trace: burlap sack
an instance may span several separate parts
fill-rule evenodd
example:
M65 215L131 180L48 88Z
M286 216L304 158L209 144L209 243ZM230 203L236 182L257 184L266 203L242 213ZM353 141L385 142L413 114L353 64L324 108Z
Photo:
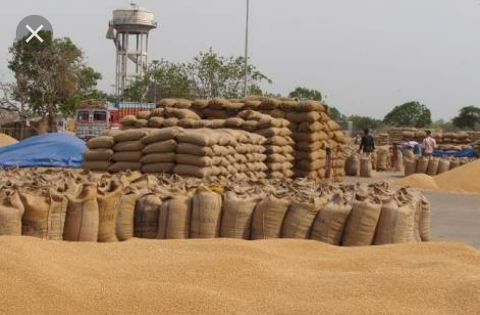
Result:
M249 132L254 132L259 129L259 125L258 121L252 120L245 120L242 124L241 129L242 129Z
M173 163L175 160L175 153L171 152L173 153L154 153L148 154L142 157L143 158L139 161L143 164L160 163Z
M137 119L134 124L135 128L143 128L148 127L149 121L146 119Z
M48 191L42 192L23 191L20 193L20 197L25 210L22 219L22 235L36 237L51 240L62 240L68 201L65 196L52 190Z
M123 152L118 152L114 153L113 158L114 161L119 162L138 162L141 160L142 156L142 152L140 151L125 151Z
M303 142L296 142L295 144L295 148L297 151L308 152L313 152L321 150L326 148L328 146L324 143L326 142L317 142L313 143Z
M115 142L116 142L137 141L142 139L146 134L147 133L143 130L131 129L133 130L128 130L124 131L121 133L114 136L114 138Z
M96 171L108 171L109 167L113 164L111 162L107 161L86 161L81 164L81 168L85 170Z
M405 158L404 163L404 173L405 177L413 174L416 172L417 164L417 160L414 158Z
M288 136L292 135L292 132L287 128L277 128L273 127L271 128L257 130L256 133L265 137L268 138L275 136Z
M242 125L244 121L242 118L238 117L232 117L225 120L225 127L230 128L240 128Z
M386 150L378 150L376 153L376 169L379 170L385 170L388 168L389 164L389 152Z
M114 143L114 138L111 136L100 136L91 139L87 141L87 147L92 150L97 149L109 149L113 147Z
M450 168L450 160L446 159L440 159L438 166L437 173L437 175L441 174L448 171Z
M163 123L165 119L166 118L160 117L151 117L148 122L148 126L154 128L159 128L163 127Z
M141 197L137 200L135 209L134 218L134 236L140 238L155 239L157 235L158 231L159 217L159 213L162 202L158 196L152 193L150 194L146 194Z
M207 107L208 105L208 101L206 100L200 99L193 101L191 108L194 109L201 110Z
M144 147L142 151L143 154L160 153L166 153L175 152L176 146L176 141L172 139L165 141L152 143Z
M437 158L430 158L430 160L429 160L426 174L431 176L435 176L437 174L439 165L439 159Z
M172 108L166 108L164 113L166 118L171 118L173 117L179 119L187 119L200 120L201 118L193 111L188 109Z
M114 153L113 150L109 149L95 149L93 150L87 150L82 154L85 161L110 161L112 158Z
M151 110L150 115L150 119L154 117L164 117L164 115L165 109L163 108L154 108L156 109Z
M429 160L427 157L420 157L417 161L415 174L416 173L426 174L428 168Z
M317 170L325 167L326 163L326 161L324 160L317 160L313 161L305 160L300 160L295 163L295 168L298 169L302 170L311 171Z
M282 172L285 170L291 169L293 168L293 164L289 162L284 162L286 163L268 163L267 165L268 169L272 172Z
M322 131L318 131L318 132L307 133L303 133L297 132L292 134L292 139L299 142L305 142L312 143L321 141L329 139L326 133Z
M160 209L159 222L159 229L156 238L159 239L188 239L190 232L192 202L192 196L180 195L176 195L164 201Z
M257 239L280 238L281 234L282 225L290 203L290 201L284 199L280 199L270 195L258 203L254 212L252 224L252 239Z
M214 110L209 108L205 108L203 112L206 118L207 117L209 119L226 119L230 118L230 114L227 111L223 110Z
M395 172L404 172L404 160L402 151L399 149L397 149L397 158L395 162L394 169Z
M309 133L316 132L324 130L324 126L321 122L317 121L313 122L303 122L299 123L296 127L296 131L302 133Z
M117 152L139 151L142 151L145 146L142 142L137 140L138 141L129 141L117 143L113 148L114 151Z
M174 169L173 172L178 175L194 177L200 178L204 178L208 177L212 175L212 168L208 167L202 167L191 165L181 164L177 164Z
M139 162L115 162L117 163L113 163L108 169L108 171L113 173L130 170L131 171L141 170L142 164Z
M313 225L311 235L311 239L317 240L326 243L333 245L340 245L341 243L346 223L353 207L341 194L335 194L327 204L322 207Z
M134 125L136 121L136 117L133 115L125 115L120 121L120 123L124 126L134 126Z
M320 160L324 160L326 157L326 151L322 149L319 150L311 152L301 151L295 151L294 156L296 161L297 160L307 160L311 161ZM288 146L287 146L287 148L292 148Z
M372 177L372 165L371 158L369 157L362 156L360 159L360 177L363 177L368 178Z
M97 200L97 189L96 185L90 184L82 184L75 195L66 194L68 201L67 211L66 213L63 239L69 241L78 241L97 242L98 237L99 219L99 212Z
M166 118L163 122L163 126L166 127L174 127L178 126L179 120L178 118L172 117L170 118Z
M209 121L205 120L185 119L180 119L178 123L178 126L186 129L192 129L205 128L209 125Z
M139 119L144 119L148 120L150 116L151 112L149 111L139 111L138 113L137 111L136 118Z
M144 164L141 169L143 173L172 173L175 166L175 164L173 163L152 163L148 164Z
M420 235L421 241L427 242L426 241L431 241L431 237L430 224L431 220L430 209L430 204L428 200L422 194L421 199L421 216L419 224L420 226Z
M371 245L374 239L376 228L380 215L382 206L380 201L377 197L373 198L360 199L357 197L352 206L352 211L346 225L342 245L347 246L358 246Z
M184 109L189 108L191 107L193 102L191 100L185 99L177 99L174 105L175 108L179 108Z
M415 209L413 208L411 203L404 203L400 202L393 196L383 200L381 212L376 230L374 241L374 245L405 243L410 243L415 241L414 236L414 221Z
M341 144L346 144L347 142L346 136L345 136L344 132L340 131L334 131L333 134L334 134L333 139L337 142Z
M4 191L0 191L0 236L20 236L22 233L22 217L25 210L21 200L17 192L11 191Z
M119 241L116 237L116 231L115 231L119 205L121 196L123 192L123 187L118 181L110 181L107 185L98 187L97 192L97 199L99 215L98 242L110 242Z
M125 241L133 238L134 234L134 216L135 208L137 200L141 195L136 191L131 191L121 196L120 201L118 208L118 214L116 222L116 236L119 241Z
M449 170L451 170L456 168L460 166L460 161L457 159L453 159L451 160L450 161L450 166Z
M212 151L212 147L208 147L187 143L179 143L176 147L176 153L181 154L187 154L199 156L209 156L218 155ZM227 149L223 148L223 150L227 150L226 152L228 153Z
M319 212L322 207L327 202L327 198L316 198L311 202L305 202L293 201L290 205L287 213L285 217L282 229L282 238L286 238L309 239L313 223Z
M282 146L293 145L294 143L294 142L290 137L286 137L274 136L275 137L268 138L265 143L267 145Z
M359 176L360 172L360 156L357 154L351 154L347 159L345 165L345 171L347 176Z
M204 157L194 155L184 154L176 154L175 157L175 162L178 164L182 164L193 165L201 167L205 167L215 165L219 164L217 163L213 163L215 162L213 158L206 156L202 156Z
M148 145L153 143L162 142L175 139L176 136L184 131L183 128L177 127L167 127L157 130L155 130L150 133L142 139L143 143Z
M222 208L222 198L220 194L213 192L204 186L200 186L193 197L192 202L192 213L190 231L190 238L214 238L220 235L221 212Z
M219 134L212 131L208 129L196 129L194 130L185 130L185 132L177 135L177 142L184 143L188 143L197 145L202 146L211 146L217 144L219 139Z
M287 119L288 120L298 124L305 122L313 123L320 120L321 116L318 112L289 112L286 117Z

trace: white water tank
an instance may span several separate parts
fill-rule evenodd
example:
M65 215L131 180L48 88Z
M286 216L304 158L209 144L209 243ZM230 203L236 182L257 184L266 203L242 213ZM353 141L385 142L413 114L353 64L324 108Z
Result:
M128 30L131 34L137 31L142 32L157 28L157 24L154 19L154 15L153 12L145 8L141 7L134 3L125 6L118 9L113 12L113 19L111 23L117 31L126 31Z

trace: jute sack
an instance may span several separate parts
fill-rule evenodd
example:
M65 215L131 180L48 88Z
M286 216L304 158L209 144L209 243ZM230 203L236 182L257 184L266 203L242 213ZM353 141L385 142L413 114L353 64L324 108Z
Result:
M136 116L132 115L126 115L120 121L123 126L134 126L134 125L136 121Z
M215 157L212 158L207 156L202 156L204 157L194 155L184 154L176 154L174 158L175 162L178 164L182 164L193 165L201 167L205 167L215 165L219 164L218 163L214 163Z
M87 147L92 150L95 149L109 149L113 147L114 143L114 138L111 136L101 136L94 138L90 139L87 143Z
M173 153L153 153L143 156L140 162L144 164L157 163L173 163L175 159L175 153L171 152Z
M112 158L114 153L113 150L109 149L96 149L94 150L87 150L82 154L85 161L110 161Z
M118 152L114 153L113 158L114 161L119 162L140 162L142 155L141 151L126 151L124 152Z
M0 191L0 236L20 236L22 233L22 216L24 213L24 207L19 196L17 192L11 191Z
M274 196L270 195L258 203L254 212L252 226L252 240L261 239L280 238L281 234L282 225L290 203L288 200L279 199Z
M131 171L140 170L142 166L143 165L139 162L115 162L117 163L113 163L108 169L109 172L113 172L113 173L117 172L130 170Z
M294 141L289 137L273 136L275 137L268 138L265 143L268 145L282 146L293 145L294 143Z
M429 162L429 159L425 157L420 157L417 162L415 174L416 173L426 174Z
M22 235L36 237L51 240L62 240L68 201L65 196L52 190L38 193L23 191L20 193L20 197L25 210L22 219Z
M76 195L66 194L68 201L63 238L68 241L78 241L97 242L98 237L99 219L99 213L97 199L97 189L96 185L90 184L81 184Z
M431 241L431 237L430 224L431 220L430 209L430 204L428 200L422 194L421 199L421 206L422 208L420 222L420 233L421 241L427 242L426 241Z
M142 141L143 143L148 145L149 144L158 142L162 142L170 140L175 139L176 136L184 131L183 128L177 127L166 127L152 132L143 138Z
M178 175L189 176L193 177L202 178L208 177L212 175L212 168L208 167L202 167L191 165L181 164L177 164L174 168L173 172Z
M389 152L386 150L378 150L377 152L376 165L376 169L379 170L385 170L387 169L389 164L388 162L389 156Z
M326 160L322 160L324 159L320 160L311 161L307 160L301 160L296 162L295 167L295 168L308 171L312 171L320 169L325 167L326 163Z
M191 215L192 203L192 197L185 195L176 195L164 200L160 209L158 228L157 239L188 239L190 234Z
M137 119L149 119L151 112L149 111L141 111L137 113L136 116Z
M168 118L163 121L163 126L166 127L177 127L179 122L179 119L174 117L170 117L172 118Z
M200 120L201 118L193 111L188 109L172 108L166 108L165 111L165 117L169 118L174 117L180 120L181 119L189 119Z
M431 158L428 163L427 171L426 174L431 176L435 176L437 174L439 165L439 159L437 158Z
M305 202L293 201L290 205L287 213L285 217L282 229L282 238L286 238L309 239L313 223L321 208L327 202L327 198L315 198L313 202Z
M287 114L286 119L290 121L296 123L300 124L298 123L306 122L313 123L320 120L321 116L318 112L290 112L288 113Z
M137 119L134 124L135 127L138 128L143 128L148 127L148 122L150 122L146 119Z
M382 201L381 212L376 230L374 242L375 245L405 243L409 243L414 242L414 221L415 209L413 208L411 203L403 203L398 201L393 195Z
M158 196L152 193L144 195L137 200L135 209L134 218L134 236L140 238L155 239L157 235L158 231L159 217L159 213L162 202Z
M145 146L142 142L143 141L128 141L117 143L113 148L114 151L116 152L135 151L142 151Z
M152 143L146 146L142 151L143 154L158 153L164 153L175 152L176 146L176 141L172 139L170 140L160 142Z
M306 152L314 152L323 149L325 149L326 145L324 142L317 142L313 143L303 142L297 142L295 145L296 150Z
M374 239L376 228L381 211L381 202L377 197L362 199L358 198L353 202L352 211L346 225L342 245L347 246L358 246L371 245Z
M140 193L134 190L130 190L125 194L121 196L120 201L118 208L118 214L116 222L116 236L119 241L125 241L133 238L134 234L134 218L135 208L137 200L141 197Z
M417 160L414 158L405 158L404 163L404 173L405 177L411 175L415 173L416 171Z
M99 186L97 190L97 199L99 215L98 242L110 242L119 241L116 237L116 231L115 231L120 201L123 191L123 186L119 182L112 180L105 187Z
M320 211L313 224L311 236L311 239L316 240L333 245L340 245L343 237L345 226L352 210L352 205L344 198L339 194L335 194L332 198Z
M349 176L359 176L360 170L360 158L358 154L352 154L347 158L345 166L346 175Z
M111 162L107 161L85 161L87 162L82 162L81 167L81 168L85 170L96 171L108 171L109 167L113 164Z
M402 151L399 149L397 149L397 158L395 162L394 169L395 172L404 172L404 160Z
M318 121L316 121L312 123L310 122L302 122L298 124L297 129L298 132L307 133L315 132L324 130L324 125Z
M327 140L328 136L325 132L321 131L317 131L319 132L307 133L303 133L297 132L292 134L292 139L299 142L305 142L312 143L320 141Z
M179 143L176 147L176 153L181 154L189 154L199 156L213 156L214 152L212 151L212 147L199 146L194 144L186 143ZM225 147L224 150L226 150Z
M321 159L322 160L326 158L326 151L322 149L311 152L299 151L295 151L294 154L295 160L308 160L313 161ZM292 152L293 150L292 146L287 146L283 148L292 148ZM358 168L359 170L359 165Z
M450 166L449 170L451 170L456 168L460 166L460 161L457 159L453 159L451 160L450 161Z
M260 199L259 197L254 197L240 198L235 192L228 192L225 194L222 212L221 231L220 235L225 238L250 239L253 214L256 206Z
M148 126L154 128L159 128L163 127L163 123L165 119L166 118L160 117L151 117L148 121Z
M175 166L175 164L173 163L151 163L147 164L144 164L141 169L143 173L172 173Z
M218 143L219 138L219 134L211 131L210 129L197 129L193 130L188 130L183 133L178 134L176 138L178 142L195 144L201 146L211 146Z
M362 156L360 159L360 177L363 177L368 178L372 177L372 167L371 158L369 157Z
M114 136L114 138L115 142L119 142L134 141L141 140L146 134L147 133L143 130L134 129L130 130L124 131L123 132Z
M265 137L270 138L268 137L279 136L288 136L292 135L292 132L287 128L269 128L265 129L257 130L256 133Z
M214 238L220 235L221 212L222 208L222 196L219 194L210 190L202 185L197 190L192 200L192 213L190 231L190 238Z
M244 121L242 118L238 117L232 117L225 120L225 127L230 128L240 128L244 122Z

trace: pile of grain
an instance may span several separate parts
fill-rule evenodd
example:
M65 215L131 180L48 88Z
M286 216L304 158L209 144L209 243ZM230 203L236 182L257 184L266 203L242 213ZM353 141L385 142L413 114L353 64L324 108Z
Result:
M253 242L225 239L185 241L180 240L158 241L136 239L128 242L104 245L81 243L44 242L30 238L0 237L0 276L2 280L0 312L7 314L56 314L60 313L103 314L107 313L138 314L314 314L321 312L327 314L435 314L442 315L459 314L472 315L480 313L478 275L480 271L480 257L477 250L465 245L438 243L371 247L367 248L339 248L320 243L297 240L273 240Z
M1 133L0 134L0 147L6 146L17 143L18 141L15 139L5 134Z

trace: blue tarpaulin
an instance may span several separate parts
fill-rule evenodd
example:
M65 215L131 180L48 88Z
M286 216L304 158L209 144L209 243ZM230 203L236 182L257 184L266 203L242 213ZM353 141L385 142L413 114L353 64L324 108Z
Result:
M463 150L455 151L451 151L435 150L434 156L437 157L455 157L459 158L463 157L474 158L478 158L478 156L473 149L465 149Z
M76 137L67 134L57 133L51 133L38 136L31 137L15 144L0 148L0 167L12 167L16 166L21 167L60 167L79 168L83 160L82 153L87 149L85 143Z

